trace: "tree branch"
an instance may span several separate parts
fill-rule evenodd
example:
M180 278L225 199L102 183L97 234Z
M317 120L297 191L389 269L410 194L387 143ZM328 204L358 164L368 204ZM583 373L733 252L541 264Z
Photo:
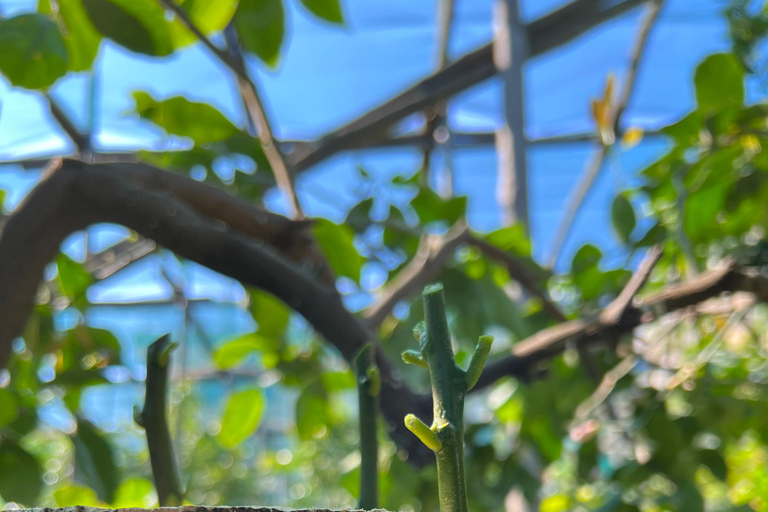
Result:
M258 136L266 157L269 162L278 185L285 197L288 205L292 208L294 217L300 219L305 217L298 200L293 182L293 171L282 152L272 130L254 80L249 75L244 60L233 60L232 55L242 55L238 53L228 53L215 46L195 25L181 6L170 0L159 0L164 7L171 10L181 22L186 27L226 66L235 74L242 99L246 107L247 113L257 130ZM228 44L239 46L236 35L230 27L226 39Z
M695 306L704 301L725 292L749 292L762 302L768 302L768 277L764 276L756 268L740 268L732 261L726 261L720 268L701 274L687 283L671 286L659 292L643 297L636 297L621 317L604 322L600 320L601 312L592 318L573 320L545 329L515 344L512 349L512 355L488 365L475 389L484 388L504 376L513 376L523 379L530 379L532 369L539 363L560 354L568 344L579 346L614 340L623 335L631 333L636 327L657 317L651 310L664 313ZM626 297L621 294L614 303L623 303Z
M90 136L79 131L55 99L49 93L44 93L43 95L48 103L52 115L56 121L74 144L79 155L84 156L89 156L91 149Z
M78 161L66 160L50 166L41 181L7 220L0 236L0 312L4 320L0 324L0 368L5 366L11 353L11 342L22 333L28 317L33 308L37 288L47 264L54 259L63 240L72 233L95 223L113 223L126 226L181 256L248 285L262 289L274 295L298 312L350 362L357 350L374 337L345 307L335 289L318 283L310 273L299 269L261 240L253 240L217 218L207 218L177 198L148 187L137 186L131 179L132 164L88 165ZM427 404L404 385L394 374L391 364L377 346L377 362L382 378L382 413L390 425L392 438L410 453L414 464L419 465L431 459L428 453L408 432L401 423L405 413L415 410L422 411ZM140 175L149 166L138 166Z
M574 221L578 215L582 205L602 167L605 160L613 145L603 140L598 151L584 170L576 187L569 198L563 218L557 230L547 262L547 266L551 268L556 264ZM658 17L664 0L650 0L643 18L631 53L629 70L625 79L623 90L619 100L613 108L612 119L612 133L618 135L620 131L620 125L623 114L628 105L633 92L638 69L644 53L651 30Z

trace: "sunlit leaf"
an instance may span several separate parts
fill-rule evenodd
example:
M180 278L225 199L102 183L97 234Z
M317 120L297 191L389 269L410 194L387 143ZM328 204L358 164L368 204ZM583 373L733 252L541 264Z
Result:
M276 338L282 336L288 324L291 311L283 302L271 294L258 290L252 290L250 295L251 299L251 306L250 308L254 318L258 325L258 333L262 336L269 338Z
M214 352L214 360L219 368L226 369L233 367L239 363L250 354L257 351L273 350L276 346L276 342L259 334L250 333L227 342Z
M524 256L530 256L531 244L522 225L517 225L501 228L486 235L486 240L490 243L506 251L513 251L519 255Z
M186 0L177 2L186 13L192 23L205 35L223 30L232 18L238 6L238 0ZM178 23L173 25L172 34L174 44L177 48L198 41L197 37L182 25Z
M94 490L99 499L107 503L113 500L119 481L119 471L115 463L113 451L110 445L91 423L79 417L77 428L77 432L72 438L75 454L75 465L78 472L88 486Z
M341 7L340 0L301 0L301 3L311 12L322 19L333 23L342 24L344 23L344 19Z
M53 494L54 499L57 507L74 507L78 506L95 507L104 506L104 503L100 501L94 490L87 487L76 485L69 485L57 489Z
M0 441L0 497L7 502L13 501L32 506L37 504L36 500L43 486L41 467L34 457L10 439L5 438Z
M348 226L335 224L325 219L318 219L314 227L314 233L333 271L340 276L347 276L358 282L360 273L364 259L357 251L353 243L354 231Z
M149 508L152 504L151 497L153 489L153 484L149 480L142 478L129 478L122 482L116 491L114 500L110 506L115 509L120 508Z
M47 16L40 14L24 14L0 21L0 71L13 85L30 89L43 89L50 86L67 72L69 57L66 44L56 24Z
M164 129L167 133L193 139L196 144L203 144L227 139L240 131L237 127L230 122L223 114L210 105L203 103L192 102L180 96L161 101L156 100L146 92L137 91L133 93L137 112L142 119L148 120Z
M323 388L309 384L301 393L296 403L296 424L299 435L303 440L308 440L323 435L327 430L326 426L329 420L327 397L324 392Z
M58 280L61 292L71 299L83 296L88 288L93 282L93 277L83 268L82 264L76 262L63 253L60 253L56 260L58 272Z
M255 54L264 62L273 68L277 63L285 34L285 14L282 0L241 0L234 17L234 21L242 46L247 50Z
M218 438L222 445L228 448L234 447L252 434L259 426L265 406L265 402L261 389L250 389L233 394L230 398L224 413Z

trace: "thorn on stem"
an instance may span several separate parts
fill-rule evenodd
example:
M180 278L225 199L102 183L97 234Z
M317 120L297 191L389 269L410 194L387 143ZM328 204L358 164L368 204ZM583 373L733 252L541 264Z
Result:
M442 447L442 443L437 433L430 429L426 424L413 414L408 414L405 418L405 426L424 443L424 445L434 452L440 451Z

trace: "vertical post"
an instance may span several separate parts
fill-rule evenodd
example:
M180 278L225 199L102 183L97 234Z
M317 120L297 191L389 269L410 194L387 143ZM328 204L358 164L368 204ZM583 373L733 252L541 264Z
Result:
M506 225L519 223L528 228L528 207L525 128L524 117L523 64L527 54L527 37L525 28L520 20L517 0L497 0L495 16L495 33L493 46L494 62L504 82L504 102L505 125L500 128L496 135L498 163L497 199L501 208L502 222Z
M355 358L359 401L360 451L361 455L359 509L370 510L378 508L378 443L377 434L379 399L381 384L378 368L375 363L375 351L372 345L368 344L363 347Z

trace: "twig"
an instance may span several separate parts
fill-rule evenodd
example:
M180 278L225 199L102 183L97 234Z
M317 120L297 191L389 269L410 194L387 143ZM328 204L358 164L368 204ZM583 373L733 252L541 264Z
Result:
M603 324L609 324L618 322L623 316L631 305L633 300L649 277L653 269L660 259L662 255L662 250L661 246L653 246L647 253L636 271L632 276L619 295L611 304L601 311L599 318Z
M600 171L612 145L603 142L580 177L579 182L568 201L562 220L557 230L547 262L548 267L553 268L559 259L563 247L570 233L573 222L578 215L583 203ZM623 114L631 98L634 88L635 80L651 30L659 16L663 0L650 0L643 18L631 53L629 70L625 79L622 93L618 102L613 109L612 126L613 133L618 134Z
M159 0L164 7L172 11L186 28L190 30L214 55L236 75L241 96L246 107L248 114L258 129L258 136L266 157L269 162L278 185L288 204L292 209L294 218L301 219L305 217L298 200L293 183L293 171L284 156L274 135L259 95L258 89L253 79L248 72L244 61L238 62L232 59L230 54L218 48L196 27L182 7L170 0ZM236 43L236 35L230 31L227 39L228 43Z
M525 267L523 263L505 251L486 241L473 235L467 236L467 243L476 247L487 257L496 260L505 266L511 278L518 282L526 291L539 299L542 304L542 308L546 314L557 321L564 322L567 318L548 296L546 292L542 289L541 279L534 275Z
M79 155L86 157L90 156L91 149L90 136L79 131L74 124L55 99L49 93L44 93L43 95L48 103L52 115L56 121L75 145Z
M371 327L378 327L390 313L396 304L420 290L439 273L448 258L454 254L456 248L466 241L469 231L465 222L461 220L454 225L444 237L427 237L420 246L415 257L402 269L383 291L382 298L364 311L363 315Z
M623 335L630 333L639 325L659 317L649 312L655 310L665 313L695 306L722 293L739 291L754 294L758 301L768 302L768 277L764 276L756 268L738 268L733 261L727 260L720 268L701 274L687 283L671 286L659 292L643 297L635 297L631 307L626 308L623 315L611 323L601 323L599 313L592 318L572 320L543 330L515 344L512 349L512 355L489 364L475 389L482 389L504 376L514 376L529 380L536 365L559 354L568 346L579 346L614 340ZM615 300L625 302L621 296Z
M144 406L140 410L137 405L134 410L134 417L137 424L145 429L151 465L160 507L182 505L184 493L181 484L177 461L172 444L167 417L166 405L168 373L171 352L175 349L176 345L171 343L169 335L165 335L149 345L147 351L146 374L146 393Z
M605 374L597 388L590 397L582 402L577 408L574 414L574 421L582 421L588 418L609 396L614 389L617 383L634 369L638 362L638 357L635 355L630 355L624 359L612 369Z

